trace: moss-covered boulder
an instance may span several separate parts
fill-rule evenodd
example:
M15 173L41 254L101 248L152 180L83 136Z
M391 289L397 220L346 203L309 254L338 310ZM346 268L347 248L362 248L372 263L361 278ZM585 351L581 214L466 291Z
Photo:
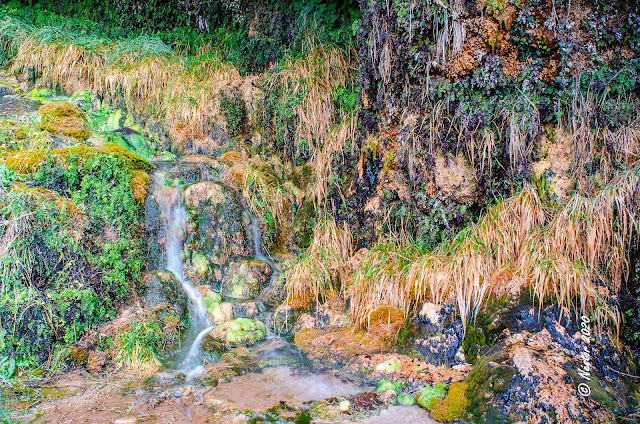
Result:
M245 346L254 344L265 339L267 331L264 323L258 320L253 320L246 318L238 318L221 324L212 329L203 340L203 349L209 351L217 351L226 349L237 346Z
M534 422L615 422L615 413L622 413L628 406L625 393L630 392L623 377L613 373L605 374L609 368L628 370L612 342L607 337L597 336L597 343L589 343L566 316L561 318L556 307L550 307L543 313L544 328L536 333L524 330L516 333L509 333L478 360L466 381L470 412L476 421L482 423L504 422L509 423L521 422L525 419ZM590 371L586 373L589 379L585 379L579 372L583 364L585 351L590 359ZM590 392L589 397L579 394L580 387Z
M150 271L143 275L142 280L143 306L150 310L161 310L174 311L181 317L185 317L188 312L188 299L180 283L171 272L165 271Z
M202 294L203 302L206 308L208 316L211 322L215 324L230 321L233 319L233 305L230 303L222 301L222 296L207 286L199 286L198 288Z
M258 298L261 290L268 285L271 269L268 263L258 260L244 260L246 261L236 262L230 264L221 289L221 293L225 299L238 300L246 300Z
M448 422L456 420L462 417L467 412L468 401L466 395L467 383L463 382L455 382L450 385L446 397L431 404L430 411L433 417L434 418L439 421Z
M188 222L186 239L184 245L186 259L184 268L185 276L195 283L215 285L221 283L230 263L242 257L247 257L253 254L251 244L248 237L242 208L231 189L221 184L210 182L200 182L186 187L184 193L184 202L188 212Z
M424 386L417 391L415 398L417 403L421 406L429 410L433 404L444 397L446 393L447 385L443 383L439 383L434 385L428 385Z
M77 141L85 141L92 135L85 125L86 117L83 111L77 106L68 102L52 102L44 105L39 108L39 112L41 115L41 120L40 129L46 131L55 136L60 135L71 138Z

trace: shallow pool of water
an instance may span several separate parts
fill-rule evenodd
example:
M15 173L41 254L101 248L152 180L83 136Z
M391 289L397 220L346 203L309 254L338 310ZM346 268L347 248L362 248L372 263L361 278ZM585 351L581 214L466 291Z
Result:
M28 113L37 111L39 104L37 101L28 100L12 95L0 95L0 118L9 119L22 116Z

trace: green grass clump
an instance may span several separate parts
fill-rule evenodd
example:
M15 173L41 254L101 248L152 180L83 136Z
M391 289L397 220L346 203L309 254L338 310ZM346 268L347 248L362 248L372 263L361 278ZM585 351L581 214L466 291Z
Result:
M159 361L158 353L164 345L165 341L165 336L158 322L151 319L140 319L129 324L128 328L117 336L115 341L116 345L115 358L120 366L129 366L142 367L152 365L157 365Z

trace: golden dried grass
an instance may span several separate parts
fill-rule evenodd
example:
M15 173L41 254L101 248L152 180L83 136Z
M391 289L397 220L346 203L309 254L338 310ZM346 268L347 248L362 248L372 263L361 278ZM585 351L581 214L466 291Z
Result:
M123 100L127 108L133 112L165 118L167 124L170 128L178 123L195 128L199 134L205 134L218 110L220 88L240 78L238 71L231 65L222 61L221 57L213 48L202 47L195 56L180 56L160 40L152 37L142 36L135 39L116 42L64 33L59 29L51 27L39 29L29 28L22 37L12 42L17 55L12 59L11 72L20 74L30 70L40 77L37 84L50 87L61 87L68 92L88 89L108 99L117 97ZM5 21L0 21L0 30L7 25Z
M492 289L492 277L504 269L509 269L512 275L522 279L541 305L551 300L557 303L563 313L577 311L582 314L594 314L599 326L609 322L618 327L620 322L619 313L606 299L607 293L616 292L628 270L625 252L633 232L639 230L640 180L637 170L621 172L613 181L593 196L577 195L559 210L544 205L535 190L528 186L518 195L503 201L489 210L480 221L461 233L449 243L441 245L432 253L422 254L402 243L379 246L363 258L361 264L353 273L344 295L351 298L351 315L357 325L366 327L370 312L382 306L391 306L404 310L407 315L424 301L440 303L455 299L464 324L475 317ZM599 280L605 288L597 285Z
M306 304L310 300L317 302L324 298L326 290L335 289L335 283L345 280L350 268L348 262L353 252L353 242L351 232L346 223L338 225L332 217L318 223L314 233L313 241L299 261L286 271L286 278L287 304L296 305Z

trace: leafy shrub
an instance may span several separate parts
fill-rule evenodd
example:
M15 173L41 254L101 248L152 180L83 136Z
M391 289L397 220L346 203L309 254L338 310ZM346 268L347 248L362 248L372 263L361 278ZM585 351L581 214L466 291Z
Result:
M143 161L136 162L117 150L106 148L102 150L78 147L43 153L36 171L24 177L28 185L13 185L10 190L2 193L0 215L11 224L0 228L0 235L5 247L0 256L0 323L6 331L0 334L0 355L15 358L23 368L45 363L53 358L63 347L76 342L91 327L115 316L118 304L135 290L145 256L145 248L139 234L142 229L140 204L135 199L130 182L132 175L144 165Z

